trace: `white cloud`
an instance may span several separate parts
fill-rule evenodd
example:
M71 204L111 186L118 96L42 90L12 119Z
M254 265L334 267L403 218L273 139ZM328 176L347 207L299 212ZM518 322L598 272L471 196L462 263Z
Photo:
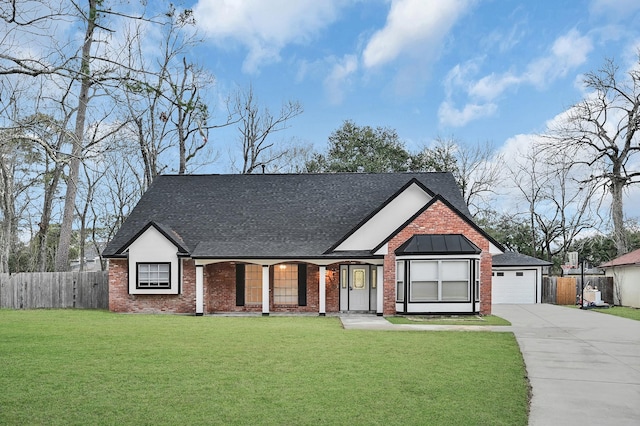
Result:
M636 35L633 39L629 40L622 54L622 60L621 65L628 70L639 70L640 63L639 63L640 41L640 36Z
M585 63L589 54L593 48L592 42L590 36L582 36L577 30L573 29L566 34L556 39L551 49L550 54L533 61L529 65L523 76L523 80L538 87L543 87L550 82L562 77L566 76L569 71Z
M515 22L508 32L496 29L483 38L481 43L484 48L488 50L493 50L497 49L501 54L509 51L519 44L525 33L525 32L522 28L523 24L520 22Z
M508 88L518 84L521 82L521 78L509 72L499 75L491 74L482 78L474 83L469 90L469 95L473 97L488 100L492 100L499 96Z
M358 58L354 55L345 55L342 59L336 62L333 66L331 71L325 79L324 84L329 99L332 104L337 104L341 103L344 97L345 86L348 84L350 76L352 76L358 69Z
M474 59L462 65L457 65L451 69L444 83L446 98L441 107L444 111L457 110L451 106L453 96L460 92L468 98L467 105L460 111L477 111L479 103L487 103L492 106L491 113L495 112L497 108L493 101L507 91L524 84L530 85L542 89L552 82L567 75L570 71L585 63L589 54L593 48L591 38L586 35L581 35L579 31L573 29L556 39L549 49L548 53L532 60L521 74L512 70L501 73L492 73L478 79L472 79L479 68L479 62ZM468 113L469 121L486 116L486 114L476 114ZM440 116L442 125L451 122L442 120L449 116L445 114Z
M235 43L242 45L249 51L243 65L244 72L255 72L264 64L280 61L280 52L287 44L308 42L319 31L336 20L340 9L346 0L269 0L200 0L193 8L198 27L205 33L210 40L220 45Z
M531 150L533 146L541 142L541 136L529 134L518 134L507 139L500 149L499 154L504 159L505 163L510 164L516 163Z
M614 18L620 18L627 17L635 11L640 9L640 3L636 0L592 0L590 7L591 14L604 15Z
M468 0L450 0L446 1L434 0L392 0L385 27L375 33L369 41L363 52L363 60L364 66L370 68L386 64L405 54L419 56L423 55L425 48L429 49L440 44L455 23L466 11L472 2Z
M493 115L497 111L497 107L494 103L478 104L466 104L462 110L456 108L448 101L444 101L440 106L438 111L439 123L454 127L461 127L476 119Z

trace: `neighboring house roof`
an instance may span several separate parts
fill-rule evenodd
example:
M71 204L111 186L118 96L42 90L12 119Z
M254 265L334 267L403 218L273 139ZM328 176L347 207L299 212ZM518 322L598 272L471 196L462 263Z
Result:
M330 257L336 255L329 250L361 224L402 189L414 181L433 196L439 195L466 220L472 223L471 216L451 173L391 173L387 174L337 173L326 174L187 175L163 175L157 177L104 251L105 258L122 256L128 246L152 223L181 250L193 257L245 258L286 257ZM351 252L354 257L371 255L370 251Z
M501 267L514 266L522 267L531 266L551 266L552 262L547 261L543 260L530 256L514 252L505 252L505 253L492 256L492 263L494 267Z
M84 258L92 260L100 256L100 252L106 247L106 242L99 242L95 243L93 242L85 244L84 253ZM79 261L79 258L74 260Z
M599 266L600 268L604 268L617 266L630 265L640 265L640 249L639 249L623 255Z
M408 240L395 250L395 255L415 255L420 254L424 255L455 254L478 254L482 251L464 236L459 234L448 234L444 235L436 234L424 234L420 235L415 235Z

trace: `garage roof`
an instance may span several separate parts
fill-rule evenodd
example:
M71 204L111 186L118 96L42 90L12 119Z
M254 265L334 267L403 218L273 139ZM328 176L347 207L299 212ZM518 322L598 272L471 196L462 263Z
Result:
M492 263L494 267L497 266L551 266L553 263L530 256L514 252L505 252L505 253L492 256Z

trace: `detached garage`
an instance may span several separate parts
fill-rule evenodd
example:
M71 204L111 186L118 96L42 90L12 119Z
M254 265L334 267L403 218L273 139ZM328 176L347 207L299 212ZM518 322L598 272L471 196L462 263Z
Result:
M541 289L543 272L552 265L550 262L542 260L529 256L512 252L507 252L502 254L494 255L492 259L493 264L492 271L492 304L532 304L541 302Z
M618 305L626 306L640 309L640 249L639 249L623 255L600 266L604 270L607 277L613 277L614 281L614 302Z

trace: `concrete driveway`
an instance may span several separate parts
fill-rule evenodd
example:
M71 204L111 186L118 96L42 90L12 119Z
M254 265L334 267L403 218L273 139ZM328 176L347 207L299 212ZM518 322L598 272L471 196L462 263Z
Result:
M492 313L510 321L524 358L533 393L529 421L529 425L640 425L640 322L586 310L575 309L545 304L530 305L493 305Z

